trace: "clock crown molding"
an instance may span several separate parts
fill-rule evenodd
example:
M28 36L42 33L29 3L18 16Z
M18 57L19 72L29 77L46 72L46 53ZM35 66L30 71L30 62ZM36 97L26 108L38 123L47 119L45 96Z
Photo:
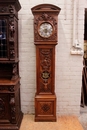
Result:
M37 13L40 12L38 13L43 12L47 12L52 13L50 12L54 13L52 12L59 14L59 13L61 9L60 7L59 9L59 7L52 4L40 4L38 5L37 5L32 8L31 9L33 14Z

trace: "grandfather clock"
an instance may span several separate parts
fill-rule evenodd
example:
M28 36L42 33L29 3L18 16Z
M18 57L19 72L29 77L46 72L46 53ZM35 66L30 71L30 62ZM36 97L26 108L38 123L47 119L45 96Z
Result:
M60 11L60 8L54 5L48 4L41 4L36 6L31 9L34 16L34 43L36 46L36 69L37 87L35 97L35 121L56 121L56 103L55 86L55 46L57 43L57 37L58 31L57 33L58 27L58 15Z
M21 6L18 0L0 0L0 130L19 130L19 129L23 115L21 111L20 98L20 81L19 70L19 66L18 41L18 12L21 8Z

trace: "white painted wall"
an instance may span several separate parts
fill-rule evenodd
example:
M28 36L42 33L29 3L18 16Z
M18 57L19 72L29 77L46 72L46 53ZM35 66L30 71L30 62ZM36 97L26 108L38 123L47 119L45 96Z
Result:
M34 42L33 17L31 10L31 8L39 4L47 3L52 4L53 4L60 7L61 11L58 17L58 44L56 47L56 65L55 72L56 70L56 75L55 84L56 82L55 90L57 98L57 114L61 115L64 114L73 114L78 115L80 111L80 100L81 96L82 76L82 55L71 55L70 52L71 47L72 49L73 35L73 1L75 0L20 0L20 3L22 7L20 11L19 12L19 46L20 66L21 86L21 104L23 113L34 113L34 100L36 85L36 60L35 62L36 55ZM85 0L84 1L83 3L79 3L79 6L75 7L77 8L76 15L76 27L75 31L76 35L76 39L80 39L80 41L83 47L83 43L84 37L83 38L84 30L84 10ZM78 12L78 8L80 9Z

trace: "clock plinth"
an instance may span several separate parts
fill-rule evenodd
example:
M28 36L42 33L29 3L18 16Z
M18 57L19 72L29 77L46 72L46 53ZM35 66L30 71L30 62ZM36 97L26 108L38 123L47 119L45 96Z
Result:
M55 122L57 120L56 115L56 96L54 95L36 95L35 98L35 119L36 123L38 121L50 121Z
M35 121L56 121L56 103L55 86L55 46L57 43L57 37L58 15L60 11L60 8L56 6L49 4L42 4L36 6L31 9L34 16L34 43L36 46L36 74L37 84L37 88L35 96Z

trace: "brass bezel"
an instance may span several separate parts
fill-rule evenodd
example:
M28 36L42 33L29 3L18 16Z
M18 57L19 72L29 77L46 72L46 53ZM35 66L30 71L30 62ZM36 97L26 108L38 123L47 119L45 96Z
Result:
M45 22L41 22L38 27L38 33L40 37L48 39L49 38L53 35L54 31L54 27L53 24L47 21L43 21ZM51 25L53 30L51 35L47 37L42 36L39 32L40 26L45 23L46 23L47 23Z

